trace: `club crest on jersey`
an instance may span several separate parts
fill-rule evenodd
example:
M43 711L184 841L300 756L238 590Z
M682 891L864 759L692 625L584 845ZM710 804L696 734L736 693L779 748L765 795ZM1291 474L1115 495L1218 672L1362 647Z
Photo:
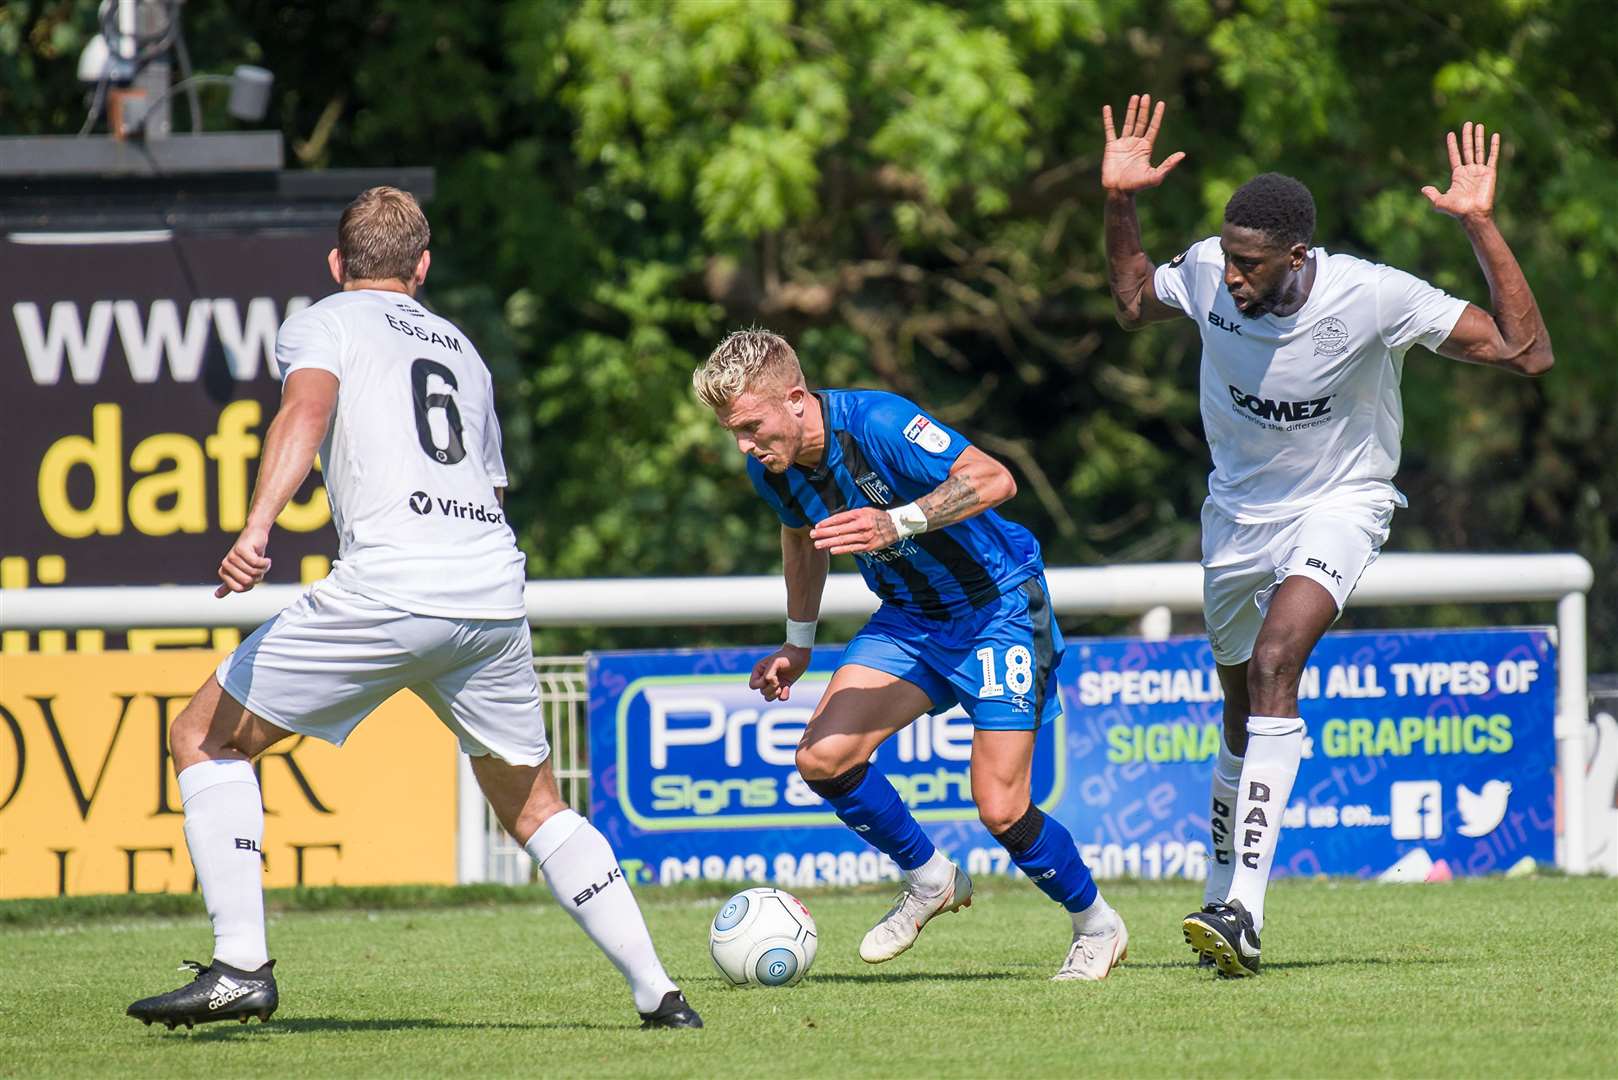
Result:
M1311 334L1316 355L1335 356L1345 351L1349 344L1349 330L1342 321L1334 317L1326 317L1318 322L1314 327Z
M873 471L869 471L855 479L855 484L868 499L875 505L881 507L891 506L894 502L893 493L884 480Z
M929 452L936 454L941 453L948 448L951 439L945 432L923 415L918 413L909 423L904 430L904 437Z

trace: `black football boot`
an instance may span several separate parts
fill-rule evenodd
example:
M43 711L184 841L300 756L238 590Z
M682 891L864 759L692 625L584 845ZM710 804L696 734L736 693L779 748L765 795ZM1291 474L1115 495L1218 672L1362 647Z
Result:
M1214 903L1206 906L1199 912L1187 916L1183 922L1185 940L1193 949L1211 956L1220 974L1227 977L1244 977L1258 974L1260 964L1260 941L1251 915L1239 901L1233 900L1226 903Z
M1193 947L1194 952L1197 958L1196 965L1199 969L1206 968L1211 968L1215 966L1212 954ZM1185 921L1184 938L1188 945L1193 941L1189 928L1189 915ZM1204 905L1201 911L1202 915L1215 912L1215 904L1211 902Z
M704 1026L700 1017L677 988L668 992L661 1001L657 1009L649 1013L640 1013L642 1029L667 1028L700 1028Z
M244 1024L254 1015L266 1022L278 1007L278 990L273 974L274 960L269 961L255 971L245 971L215 960L206 967L194 961L186 961L181 970L191 969L195 974L191 983L168 993L140 1000L128 1006L127 1014L149 1025L155 1022L163 1023L171 1030L182 1024L189 1030L195 1024L235 1019Z

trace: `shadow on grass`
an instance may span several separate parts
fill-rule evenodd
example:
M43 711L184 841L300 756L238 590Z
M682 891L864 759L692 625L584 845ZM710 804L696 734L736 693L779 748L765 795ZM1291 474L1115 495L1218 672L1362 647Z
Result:
M886 983L989 981L1026 978L1028 973L1019 971L954 973L952 972L856 973L849 974L843 973L814 974L809 976L810 981L817 983L840 983L853 984Z
M1327 959L1263 962L1262 971L1337 967L1396 967L1426 965L1455 964L1457 958L1429 957L1360 957L1347 956ZM1199 968L1194 961L1173 961L1127 962L1123 966L1125 970L1164 970L1181 969L1191 972L1201 971L1213 976L1214 968Z
M277 1037L287 1034L314 1034L332 1032L456 1031L619 1030L632 1030L637 1026L629 1022L611 1023L544 1021L518 1023L449 1021L431 1018L379 1018L351 1019L320 1017L273 1019L266 1023L235 1024L200 1027L189 1033L180 1029L168 1034L204 1041L228 1041Z
M1396 967L1426 965L1452 965L1458 962L1458 957L1425 957L1413 956L1391 957L1357 957L1349 956L1322 960L1305 960L1266 962L1263 966L1265 970L1279 970L1342 966L1347 967Z

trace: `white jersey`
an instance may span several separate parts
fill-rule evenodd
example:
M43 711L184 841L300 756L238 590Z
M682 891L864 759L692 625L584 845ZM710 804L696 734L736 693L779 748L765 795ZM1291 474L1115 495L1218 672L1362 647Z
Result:
M1467 304L1402 271L1347 255L1312 249L1316 277L1304 306L1293 315L1240 316L1223 282L1224 260L1219 236L1203 240L1155 271L1155 293L1164 304L1180 309L1196 322L1202 339L1201 412L1214 465L1209 481L1209 500L1232 520L1247 524L1287 520L1322 502L1383 497L1402 507L1406 501L1393 484L1400 458L1403 417L1399 385L1405 352L1416 343L1435 350L1451 333Z
M283 376L312 367L336 374L340 384L334 416L320 451L324 478L340 545L331 578L343 588L411 613L466 619L506 619L524 615L524 561L494 490L507 485L490 375L476 350L455 325L427 311L404 292L357 290L334 294L285 320L276 339L276 358Z

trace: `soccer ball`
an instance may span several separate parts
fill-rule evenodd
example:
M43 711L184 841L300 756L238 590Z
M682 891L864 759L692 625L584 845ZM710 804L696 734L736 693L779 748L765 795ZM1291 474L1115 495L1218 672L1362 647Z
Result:
M742 988L792 986L802 979L814 961L818 942L815 922L805 906L796 897L777 889L757 886L735 894L723 906L711 923L710 954L717 968L733 986Z

